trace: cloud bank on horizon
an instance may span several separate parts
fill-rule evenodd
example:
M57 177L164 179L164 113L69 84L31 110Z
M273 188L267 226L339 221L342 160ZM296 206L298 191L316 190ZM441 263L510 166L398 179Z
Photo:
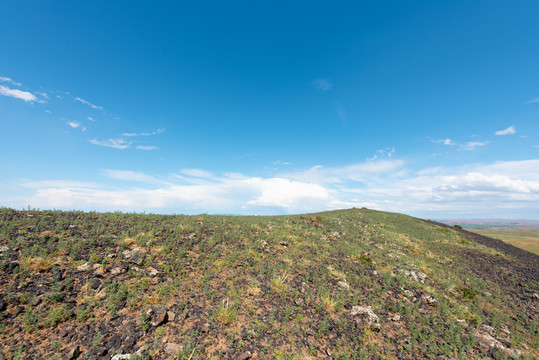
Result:
M196 214L287 214L360 207L399 212L427 218L539 218L539 74L536 70L539 50L528 46L539 36L539 26L533 14L539 11L539 4L496 4L472 9L462 4L405 4L394 2L392 8L378 4L350 4L343 8L311 4L307 18L304 7L292 4L285 12L253 3L240 10L229 7L170 4L160 8L136 1L125 8L117 4L80 4L59 9L35 0L33 8L14 3L0 5L6 26L30 29L6 37L0 79L0 152L6 154L0 165L0 207ZM500 15L509 22L502 28L497 25ZM40 58L39 66L28 60Z

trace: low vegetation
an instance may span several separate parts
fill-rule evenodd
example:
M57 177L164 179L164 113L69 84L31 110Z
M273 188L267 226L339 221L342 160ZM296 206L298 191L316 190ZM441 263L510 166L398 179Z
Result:
M539 257L519 249L502 247L494 239L476 238L464 230L403 215L362 209L343 210L307 215L257 217L156 215L19 210L0 209L0 359L124 359L185 359L533 359L539 355L538 303L539 299Z
M468 230L482 235L501 240L515 246L531 252L539 256L539 229L528 229L524 228L508 229L495 229L483 228L481 229L468 229Z

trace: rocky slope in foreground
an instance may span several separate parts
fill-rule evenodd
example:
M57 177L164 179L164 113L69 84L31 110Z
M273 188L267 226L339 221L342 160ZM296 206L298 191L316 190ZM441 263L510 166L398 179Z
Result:
M306 215L270 217L176 216L39 211L0 210L0 359L407 359L531 359L538 355L538 256L468 232L398 214L356 209Z

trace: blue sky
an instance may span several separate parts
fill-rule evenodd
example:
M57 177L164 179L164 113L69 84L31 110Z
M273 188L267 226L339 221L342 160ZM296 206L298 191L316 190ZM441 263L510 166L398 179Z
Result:
M428 218L539 218L539 5L536 1L296 2L234 2L46 1L2 1L2 29L0 42L0 207L166 213L255 214L287 214L363 206Z

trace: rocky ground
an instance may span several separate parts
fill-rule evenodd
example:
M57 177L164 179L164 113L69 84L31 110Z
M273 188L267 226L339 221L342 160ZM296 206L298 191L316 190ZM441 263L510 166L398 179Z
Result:
M538 354L539 257L492 239L441 224L425 222L401 215L355 209L304 216L256 217L170 216L0 210L0 359L409 359L426 359L535 358Z

